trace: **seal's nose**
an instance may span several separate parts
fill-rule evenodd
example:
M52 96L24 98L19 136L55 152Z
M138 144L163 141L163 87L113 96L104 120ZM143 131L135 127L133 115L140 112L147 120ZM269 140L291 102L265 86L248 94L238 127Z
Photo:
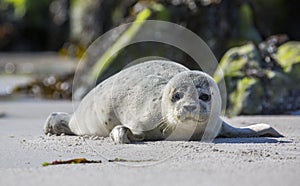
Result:
M190 112L194 111L197 107L196 105L192 104L188 105L184 105L183 107L186 111Z

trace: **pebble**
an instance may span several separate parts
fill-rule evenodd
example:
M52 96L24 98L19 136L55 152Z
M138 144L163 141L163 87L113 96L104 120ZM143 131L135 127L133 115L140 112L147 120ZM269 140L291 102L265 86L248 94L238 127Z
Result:
M0 118L5 117L6 114L4 113L6 112L0 111Z

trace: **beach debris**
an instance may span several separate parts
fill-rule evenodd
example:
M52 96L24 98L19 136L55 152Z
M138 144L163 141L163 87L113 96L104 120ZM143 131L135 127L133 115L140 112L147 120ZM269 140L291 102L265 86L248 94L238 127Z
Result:
M13 90L13 94L20 95L25 95L43 98L50 99L71 99L72 97L72 85L74 74L73 72L68 74L57 76L52 75L42 78L38 78L31 82L26 84L17 86Z
M77 159L63 160L56 160L52 162L45 162L41 165L46 166L53 165L68 164L80 164L95 163L102 163L102 161L100 160L88 160L85 158L75 158Z
M219 82L224 78L226 83L227 101L227 105L226 112L228 116L243 115L268 114L281 114L296 111L300 109L300 90L299 86L296 86L300 80L300 41L286 41L289 39L284 34L271 37L257 46L257 44L251 42L241 46L229 49L222 58L219 65L220 71L214 75L216 81ZM278 87L282 87L284 84L284 89L278 91Z
M0 118L5 117L6 114L4 113L6 112L0 111Z
M79 164L96 163L102 163L102 161L100 160L88 160L85 158L74 158L76 159L64 160L56 160L52 162L45 162L41 165L46 166L52 165L69 164ZM108 160L108 162L132 162L136 163L143 162L158 161L153 159L137 160L132 160L120 158L116 158L114 159Z
M154 161L158 161L153 159L139 160L131 160L119 158L116 158L112 160L108 160L108 162L145 162Z

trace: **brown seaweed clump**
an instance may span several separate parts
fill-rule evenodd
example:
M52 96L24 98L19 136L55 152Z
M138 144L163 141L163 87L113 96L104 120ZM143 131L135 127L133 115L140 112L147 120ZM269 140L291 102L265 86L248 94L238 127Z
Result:
M13 94L30 96L48 99L69 99L69 101L72 97L72 85L73 81L74 73L69 73L69 74L58 76L51 75L43 78L38 78L30 83L25 85L22 85L17 87L13 90Z

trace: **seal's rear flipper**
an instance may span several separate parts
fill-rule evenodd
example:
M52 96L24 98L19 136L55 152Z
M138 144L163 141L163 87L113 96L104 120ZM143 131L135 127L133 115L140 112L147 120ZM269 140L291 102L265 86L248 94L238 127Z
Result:
M218 137L237 138L257 137L283 137L283 135L282 135L273 128L270 125L261 123L262 124L256 124L245 127L238 128L230 126L230 125L223 121L221 129L219 133Z

